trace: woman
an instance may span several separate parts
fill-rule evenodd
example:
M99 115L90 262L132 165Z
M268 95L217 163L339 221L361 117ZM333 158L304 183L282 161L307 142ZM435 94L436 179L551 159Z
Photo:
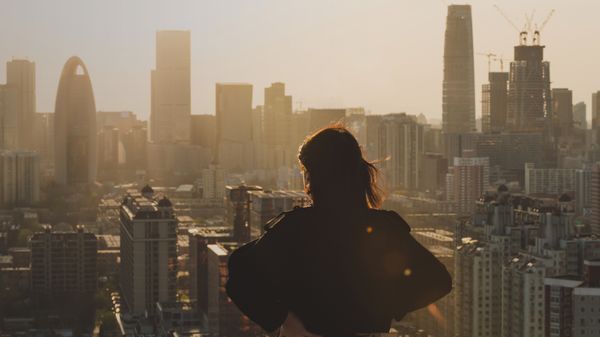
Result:
M362 157L361 150L356 140L349 131L342 127L335 126L320 130L305 140L298 155L304 178L305 190L312 200L312 207L300 208L282 214L266 223L264 236L241 247L232 254L229 261L228 295L247 316L267 331L274 331L281 327L280 336L358 336L389 332L392 319L401 319L406 313L424 307L442 297L451 290L451 278L443 265L410 235L410 228L398 214L392 211L378 210L382 198L377 183L377 168Z

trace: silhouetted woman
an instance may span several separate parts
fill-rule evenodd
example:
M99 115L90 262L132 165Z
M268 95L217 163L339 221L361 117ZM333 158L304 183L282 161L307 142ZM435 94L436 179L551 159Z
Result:
M266 224L264 236L241 247L232 254L229 261L228 295L247 316L268 332L280 328L280 335L287 337L304 336L357 336L389 332L392 319L401 319L406 313L424 307L447 294L451 289L451 278L443 265L410 235L410 228L396 212L377 209L381 202L381 194L376 182L377 168L364 159L357 141L349 131L342 127L331 127L320 130L306 139L300 149L298 157L304 176L305 189L313 202L312 207L300 208L283 213Z

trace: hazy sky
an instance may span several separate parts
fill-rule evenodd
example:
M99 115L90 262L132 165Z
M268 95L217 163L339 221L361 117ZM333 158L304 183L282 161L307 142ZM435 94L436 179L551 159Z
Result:
M192 49L192 114L214 113L214 86L216 82L242 81L254 84L254 104L262 104L264 87L275 81L285 81L289 94L304 107L362 106L373 113L406 112L441 118L442 64L446 6L443 0L224 0L156 1L150 0L0 0L0 65L13 58L26 58L37 63L38 112L53 111L57 85L63 64L72 55L80 55L90 72L98 110L132 110L144 119L149 115L150 97L150 71L155 65L155 31L163 29L191 29ZM600 0L482 0L472 2L475 52L493 51L511 60L517 33L492 6L496 2L519 26L523 24L526 12L536 11L536 21L540 23L552 7L557 11L542 34L542 41L546 46L546 60L550 61L553 87L567 87L574 90L574 102L586 100L589 115L591 93L600 89L600 25L598 20ZM487 78L487 58L476 55L477 110L480 115L480 87ZM5 66L0 66L0 83L5 83Z

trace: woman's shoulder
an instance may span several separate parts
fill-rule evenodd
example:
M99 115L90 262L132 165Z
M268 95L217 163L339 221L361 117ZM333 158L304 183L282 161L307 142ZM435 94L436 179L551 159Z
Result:
M402 231L410 232L410 227L407 222L403 219L401 215L396 212L391 210L377 209L369 209L369 215L370 221L377 225L383 226Z
M304 222L311 217L315 216L316 212L314 207L295 207L291 210L282 212L278 215L268 221L264 226L264 231L280 230L284 228L288 229L296 224Z

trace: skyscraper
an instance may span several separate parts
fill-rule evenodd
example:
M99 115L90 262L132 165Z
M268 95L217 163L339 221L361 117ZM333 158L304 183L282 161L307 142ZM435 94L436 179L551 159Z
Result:
M160 198L154 195L154 190L147 184L140 192L133 190L128 191L120 207L120 255L121 259L120 270L120 289L130 312L134 314L142 314L147 311L154 312L156 302L172 302L176 300L177 248L177 222L171 202L165 197Z
M418 124L413 116L402 114L391 114L383 116L379 129L379 158L389 158L381 163L382 170L386 178L385 183L390 190L414 190L419 188L420 178L422 172L421 167L421 157L424 152L424 140L423 125Z
M0 147L7 149L32 149L33 145L33 131L34 115L36 111L36 93L35 70L35 63L25 60L12 60L7 63L7 81L5 85L0 85L0 113L1 119L0 123L1 127L0 133L2 137L0 140Z
M482 86L482 130L484 133L497 132L501 132L505 130L506 124L507 102L508 76L509 74L505 72L491 72L488 74L489 78L489 83Z
M290 149L290 140L292 105L292 96L285 94L285 84L278 82L273 84L264 90L263 125L263 134L265 146L266 162L266 167L273 169L289 164L292 156L289 155Z
M596 129L600 127L600 91L596 91L598 92L592 93L592 103L591 107L592 111L591 116L592 114L592 129Z
M591 201L591 215L590 219L591 229L593 234L600 235L600 165L596 164L592 169L591 178L591 185L590 189Z
M576 128L583 129L587 129L587 107L585 103L586 102L579 102L573 105L573 115L574 125Z
M40 196L40 162L38 153L31 151L5 151L0 154L0 205L5 207L24 206L30 206L39 202Z
M555 132L562 136L569 135L572 131L574 123L573 108L573 94L571 90L564 88L553 88L551 92L552 94L552 110L554 122Z
M238 83L228 84L218 83L216 86L216 107L217 129L217 156L216 160L223 169L241 172L252 168L253 164L253 157L252 102L252 85Z
M535 132L539 132L543 130L546 125L547 118L552 116L550 81L550 63L543 60L543 56L544 46L538 44L528 45L523 41L521 44L514 47L514 60L510 65L508 101L507 126L511 131Z
M472 28L471 9L470 5L449 5L446 23L444 54L443 107L443 132L448 133L463 133L475 130L475 95L474 72L473 39Z
M188 143L190 139L191 98L190 51L190 31L158 31L156 35L156 69L151 71L151 102L150 135L152 141L156 143L165 143L181 142Z
M96 111L94 97L89 74L82 60L78 57L74 56L67 61L63 69L59 83L55 106L55 179L60 184L86 184L95 182L97 170L97 160Z
M449 168L447 193L449 200L456 202L457 206L457 213L465 215L471 215L475 208L475 203L481 196L489 184L489 158L485 157L473 157L473 151L465 151L464 157L454 157L453 166Z

